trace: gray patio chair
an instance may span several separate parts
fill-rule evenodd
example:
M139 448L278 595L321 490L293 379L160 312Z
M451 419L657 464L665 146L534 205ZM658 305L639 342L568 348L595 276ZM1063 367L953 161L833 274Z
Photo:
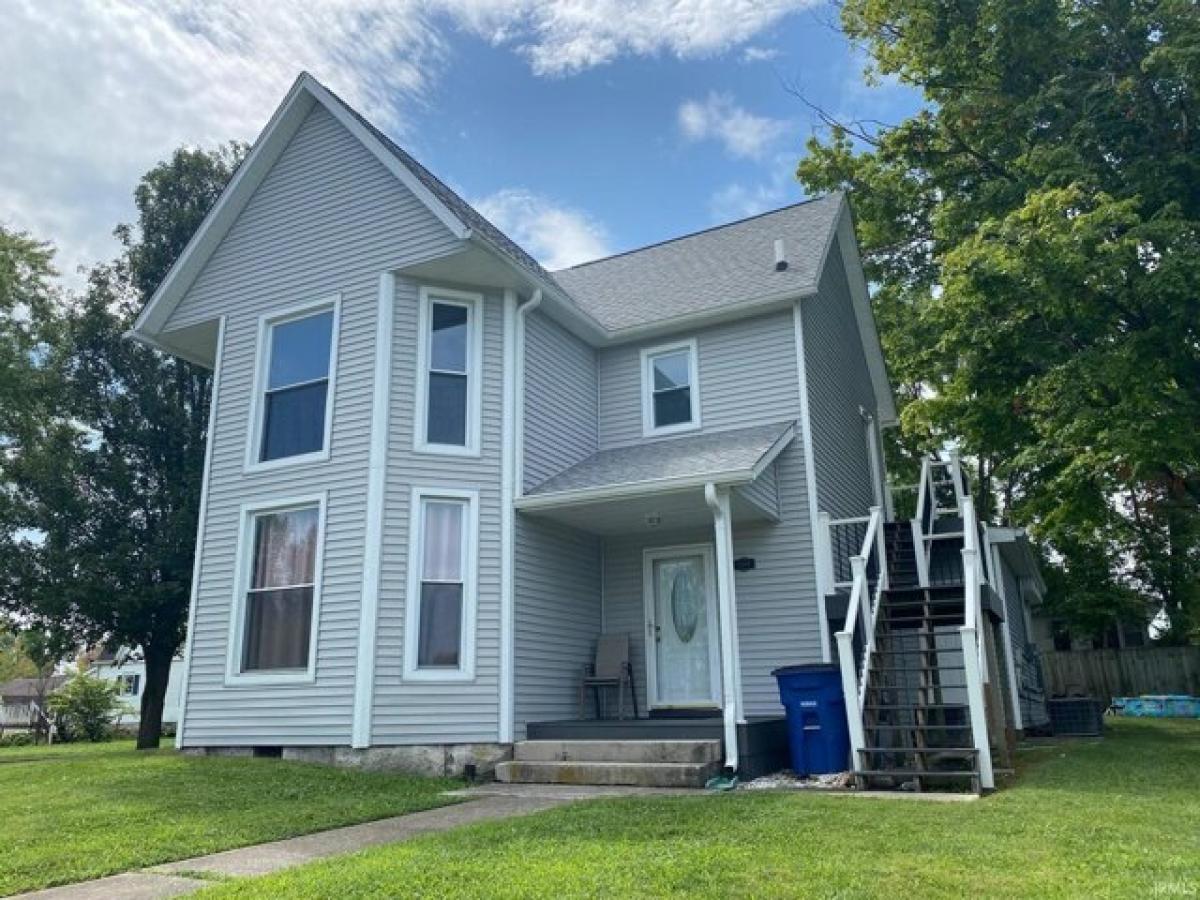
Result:
M638 707L630 655L629 634L609 634L599 636L594 663L585 664L579 690L579 719L585 718L586 696L590 688L593 694L597 719L602 718L601 690L608 688L615 689L617 696L617 718L625 719L624 699L626 684L632 701L633 717L638 718Z

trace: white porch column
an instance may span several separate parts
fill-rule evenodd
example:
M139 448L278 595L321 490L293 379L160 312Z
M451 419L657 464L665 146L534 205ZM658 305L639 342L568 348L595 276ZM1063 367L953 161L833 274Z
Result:
M736 596L734 576L730 506L728 489L719 489L710 483L705 486L705 499L713 513L716 560L722 675L723 711L726 767L735 771L738 767L737 725L745 722L742 707L736 614Z

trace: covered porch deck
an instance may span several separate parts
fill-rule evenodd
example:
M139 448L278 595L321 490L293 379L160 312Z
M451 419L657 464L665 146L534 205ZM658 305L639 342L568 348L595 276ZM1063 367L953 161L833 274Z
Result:
M769 528L781 520L775 461L794 438L793 422L694 436L601 451L514 500L521 517L592 538L601 545L599 571L601 610L592 648L600 635L629 634L631 664L642 719L528 718L523 723L528 741L595 742L721 741L724 766L747 775L785 766L786 739L781 715L746 717L734 570L752 568L754 560L734 558L735 531ZM580 657L576 676L591 659ZM563 684L564 693L577 685Z

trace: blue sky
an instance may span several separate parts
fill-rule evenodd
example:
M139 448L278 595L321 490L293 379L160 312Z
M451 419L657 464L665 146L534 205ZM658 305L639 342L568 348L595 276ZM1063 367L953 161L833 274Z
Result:
M869 89L861 79L863 60L832 26L832 8L809 0L392 0L307 0L303 3L256 0L177 0L168 7L145 0L79 4L76 0L21 0L0 47L17 74L0 79L0 219L58 242L64 270L112 255L111 227L132 214L130 194L138 176L175 146L254 137L301 67L308 70L348 99L551 268L635 247L796 201L803 196L791 173L817 123L789 86L837 116L897 121L915 109L919 98L895 83Z

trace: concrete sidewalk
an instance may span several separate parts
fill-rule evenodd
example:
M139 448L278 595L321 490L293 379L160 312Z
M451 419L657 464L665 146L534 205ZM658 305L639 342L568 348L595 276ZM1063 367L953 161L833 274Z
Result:
M463 803L159 865L147 869L54 888L19 896L52 900L153 900L190 894L221 879L261 875L374 846L400 842L422 834L443 831L471 823L515 817L582 800L659 793L687 793L680 791L611 787L602 788L548 785L488 785L451 792L453 796L466 798Z

